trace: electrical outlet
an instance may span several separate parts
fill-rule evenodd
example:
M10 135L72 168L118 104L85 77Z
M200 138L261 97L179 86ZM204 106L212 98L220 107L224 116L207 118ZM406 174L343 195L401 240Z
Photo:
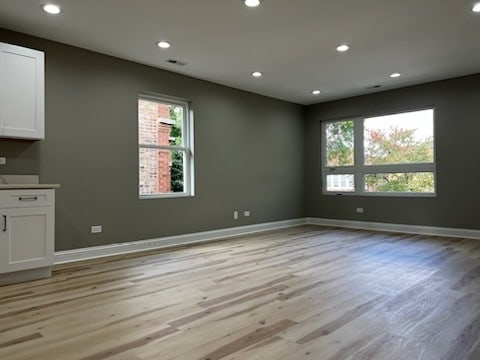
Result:
M250 215L250 211L244 211L244 217L249 217Z
M236 220L238 219L238 211L234 211L233 214L233 219Z
M6 165L6 157L0 157L0 165Z
M101 233L102 231L102 227L101 225L97 225L95 226L91 226L91 233Z
M364 209L360 207L358 208L356 208L356 212L359 213L364 213Z

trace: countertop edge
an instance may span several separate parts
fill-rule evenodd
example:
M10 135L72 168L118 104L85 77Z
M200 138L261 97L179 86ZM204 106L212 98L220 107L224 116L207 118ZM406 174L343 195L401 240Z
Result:
M19 189L26 189L24 190L33 189L55 189L60 188L60 184L0 184L0 190Z

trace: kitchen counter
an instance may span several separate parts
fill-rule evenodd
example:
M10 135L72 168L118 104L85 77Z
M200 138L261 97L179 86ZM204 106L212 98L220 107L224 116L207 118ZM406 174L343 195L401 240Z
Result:
M16 184L0 184L0 190L19 189L55 189L60 187L60 185L58 184L22 184L18 183Z

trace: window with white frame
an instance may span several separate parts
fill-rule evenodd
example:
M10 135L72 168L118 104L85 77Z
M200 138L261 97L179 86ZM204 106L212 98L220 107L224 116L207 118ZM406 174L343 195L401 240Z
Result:
M322 126L323 161L323 191L328 194L387 195L413 195L418 196L435 194L434 109L414 111L372 117L362 117L324 122Z
M139 155L139 198L193 196L193 121L188 102L181 100L149 95L139 95L138 102L138 133Z

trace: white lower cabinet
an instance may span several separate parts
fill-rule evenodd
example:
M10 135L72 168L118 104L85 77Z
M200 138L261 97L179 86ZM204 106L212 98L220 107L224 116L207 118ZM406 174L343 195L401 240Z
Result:
M54 261L54 190L0 190L0 276L4 274L10 274L10 278L15 278L15 273L20 272L19 280L29 280L35 278L48 276ZM34 269L42 269L36 274Z
M53 238L53 230L50 224L52 223L54 214L52 207L34 207L30 208L22 208L2 209L3 226L0 236L0 273L18 271L41 267L50 266L53 264L53 243L49 240Z

